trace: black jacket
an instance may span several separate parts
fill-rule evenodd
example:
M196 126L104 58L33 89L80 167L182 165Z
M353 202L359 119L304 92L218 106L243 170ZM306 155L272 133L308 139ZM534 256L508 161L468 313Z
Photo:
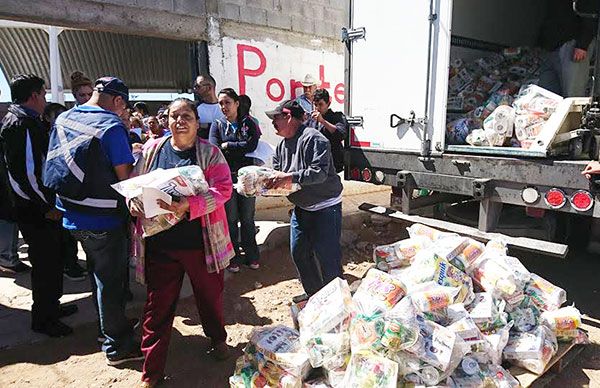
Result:
M310 119L306 124L308 126L318 130L330 141L333 160L335 169L337 173L343 171L344 163L344 147L343 142L346 136L348 126L345 115L341 112L334 112L330 109L323 115L324 120L325 120L336 127L336 131L332 133L314 119Z
M546 50L553 51L565 43L571 40L575 40L575 47L586 50L594 37L596 32L597 20L589 18L581 18L572 10L572 0L551 0L547 2L547 10L545 19L542 25L539 41L540 45ZM598 0L578 0L578 11L586 13L594 13L598 12Z
M6 174L9 180L10 191L15 204L18 219L25 221L32 217L37 218L44 214L55 206L55 193L50 189L44 186L42 182L42 174L48 148L48 135L40 119L29 115L23 107L13 104L8 107L8 112L2 121L0 132L0 152L6 168Z

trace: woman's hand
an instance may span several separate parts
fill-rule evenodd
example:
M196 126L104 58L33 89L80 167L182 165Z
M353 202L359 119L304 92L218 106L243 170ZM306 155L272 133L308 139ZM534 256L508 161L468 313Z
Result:
M135 198L132 199L128 201L127 202L129 211L132 216L137 217L145 217L145 215L142 202Z
M157 204L163 209L173 212L177 217L181 217L189 211L189 202L187 197L182 197L178 202L174 201L169 205L162 200L158 199Z

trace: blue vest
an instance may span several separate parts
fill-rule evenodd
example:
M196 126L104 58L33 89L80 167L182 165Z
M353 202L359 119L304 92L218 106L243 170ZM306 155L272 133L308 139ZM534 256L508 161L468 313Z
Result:
M110 185L119 182L110 161L102 148L101 140L107 130L115 126L124 127L120 119L116 114L107 111L93 112L82 112L76 107L60 115L56 120L50 139L49 148L43 176L44 185L55 190L60 200L65 209L95 215L110 215L123 213L124 205L124 200Z

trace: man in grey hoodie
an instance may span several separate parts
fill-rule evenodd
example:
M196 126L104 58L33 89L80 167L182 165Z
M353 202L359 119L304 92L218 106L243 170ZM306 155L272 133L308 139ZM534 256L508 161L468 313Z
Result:
M273 159L273 168L279 172L270 182L272 188L289 188L295 182L302 188L287 197L295 206L291 216L291 229L290 240L291 254L306 294L294 298L295 303L312 295L336 277L342 277L340 236L341 232L341 221L342 183L335 170L329 141L317 129L306 127L303 123L304 111L297 101L287 100L271 111L265 112L272 121L276 134L284 138L277 146Z

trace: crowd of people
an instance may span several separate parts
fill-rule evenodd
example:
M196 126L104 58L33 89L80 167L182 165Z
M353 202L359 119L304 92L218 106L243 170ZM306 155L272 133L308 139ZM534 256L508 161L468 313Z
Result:
M81 72L72 73L73 108L46 102L46 82L36 75L17 75L10 82L12 102L0 128L0 173L1 185L0 232L0 270L8 274L31 271L33 303L31 329L55 338L71 334L73 330L60 319L77 312L76 304L60 304L63 288L63 276L75 280L89 278L98 320L98 338L110 366L143 359L142 386L153 386L163 378L172 324L184 274L189 276L204 331L211 341L209 352L217 359L228 358L223 306L224 271L239 272L242 266L258 271L260 252L256 241L255 198L244 197L234 190L238 170L257 162L247 155L257 148L262 132L258 120L251 115L251 98L227 87L217 91L215 79L206 73L197 77L192 88L199 101L180 98L159 106L154 116L145 102L130 103L128 86L117 77L102 77L93 82ZM318 89L315 79L308 74L303 83L304 92L298 99L285 101L267 114L281 140L272 159L276 173L269 183L270 188L287 188L297 182L302 188L287 197L295 206L291 214L290 250L305 292L293 300L305 300L337 276L341 276L341 193L342 145L347 125L343 114L330 110L331 99L326 89ZM171 205L159 200L158 205L183 219L177 225L149 237L141 235L144 210L140 200L122 197L110 186L116 182L158 170L192 165L200 166L210 189L204 194L173 199ZM132 298L129 289L129 264L133 251L144 266L147 299L141 320L126 317L125 303ZM28 245L28 256L31 267L19 260L17 252L18 229ZM78 242L86 254L85 269L78 264ZM133 332L139 324L142 328L141 342Z

